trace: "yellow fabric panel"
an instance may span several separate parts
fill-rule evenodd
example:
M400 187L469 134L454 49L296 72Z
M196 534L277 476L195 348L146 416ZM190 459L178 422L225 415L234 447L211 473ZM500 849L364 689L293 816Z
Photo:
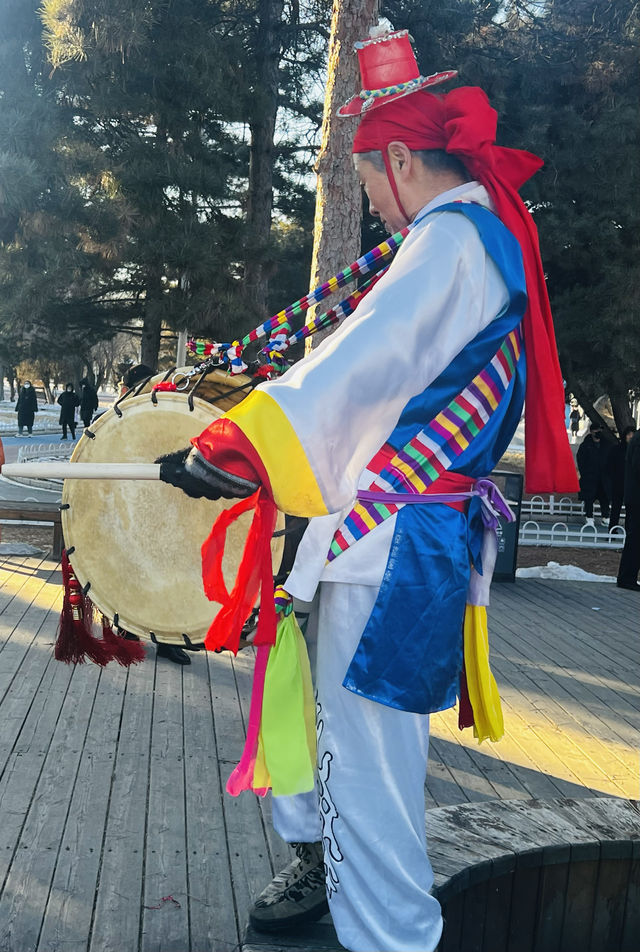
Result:
M288 419L275 400L264 391L254 390L249 396L225 415L239 427L258 453L268 474L275 503L280 510L292 515L308 517L326 515L327 510L314 475L298 438Z
M489 646L486 608L467 604L464 622L464 653L465 669L470 702L473 710L476 735L480 743L487 738L497 742L504 734L504 727L501 703L497 686L489 665Z

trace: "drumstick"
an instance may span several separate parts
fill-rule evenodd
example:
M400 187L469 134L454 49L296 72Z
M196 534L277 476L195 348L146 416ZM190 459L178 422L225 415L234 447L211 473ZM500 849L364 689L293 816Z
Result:
M2 475L10 477L40 478L51 479L105 479L160 480L160 464L150 463L77 463L41 462L43 463L14 463L4 464L1 468Z

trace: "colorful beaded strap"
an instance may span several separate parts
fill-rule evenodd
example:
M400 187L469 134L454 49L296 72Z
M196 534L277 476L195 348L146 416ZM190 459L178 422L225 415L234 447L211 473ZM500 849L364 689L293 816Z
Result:
M386 258L395 254L404 240L416 223L411 223L381 243L325 282L273 316L248 333L239 341L224 344L192 340L188 342L188 349L200 358L221 356L224 362L228 363L232 373L238 373L247 368L242 361L242 351L245 346L262 338L295 316L302 314L340 288L371 272ZM320 320L323 327L336 323L340 318L352 312L365 290L361 289L352 294L333 309L311 322L309 326L315 325Z

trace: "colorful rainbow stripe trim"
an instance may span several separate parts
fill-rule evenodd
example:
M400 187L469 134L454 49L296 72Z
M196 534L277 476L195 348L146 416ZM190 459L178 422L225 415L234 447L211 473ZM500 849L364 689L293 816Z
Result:
M397 493L423 493L441 474L450 469L460 455L485 426L505 395L515 371L521 351L521 333L519 328L510 333L487 366L422 430L379 469L375 466L377 458L384 459L380 454L368 466L366 472L374 478L367 490ZM334 536L326 560L330 562L378 525L399 510L397 505L357 501Z

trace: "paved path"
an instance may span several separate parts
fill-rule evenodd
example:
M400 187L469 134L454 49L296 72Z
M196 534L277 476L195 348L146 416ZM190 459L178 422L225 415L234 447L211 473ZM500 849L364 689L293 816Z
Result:
M269 802L247 795L235 800L223 795L224 783L241 751L251 683L252 651L237 656L194 654L191 667L180 668L148 652L147 662L128 671L113 665L103 670L89 664L73 669L53 661L52 650L60 602L58 565L46 560L11 558L0 562L0 948L5 952L223 952L265 948L265 943L243 944L247 904L288 857L288 848L270 831ZM640 599L611 585L528 580L494 586L491 620L494 665L505 703L507 734L501 744L477 746L473 738L458 732L453 712L433 717L431 766L426 788L427 807L499 798L612 796L637 797L640 678L637 649ZM329 925L320 927L292 945L269 945L274 949L336 949Z

